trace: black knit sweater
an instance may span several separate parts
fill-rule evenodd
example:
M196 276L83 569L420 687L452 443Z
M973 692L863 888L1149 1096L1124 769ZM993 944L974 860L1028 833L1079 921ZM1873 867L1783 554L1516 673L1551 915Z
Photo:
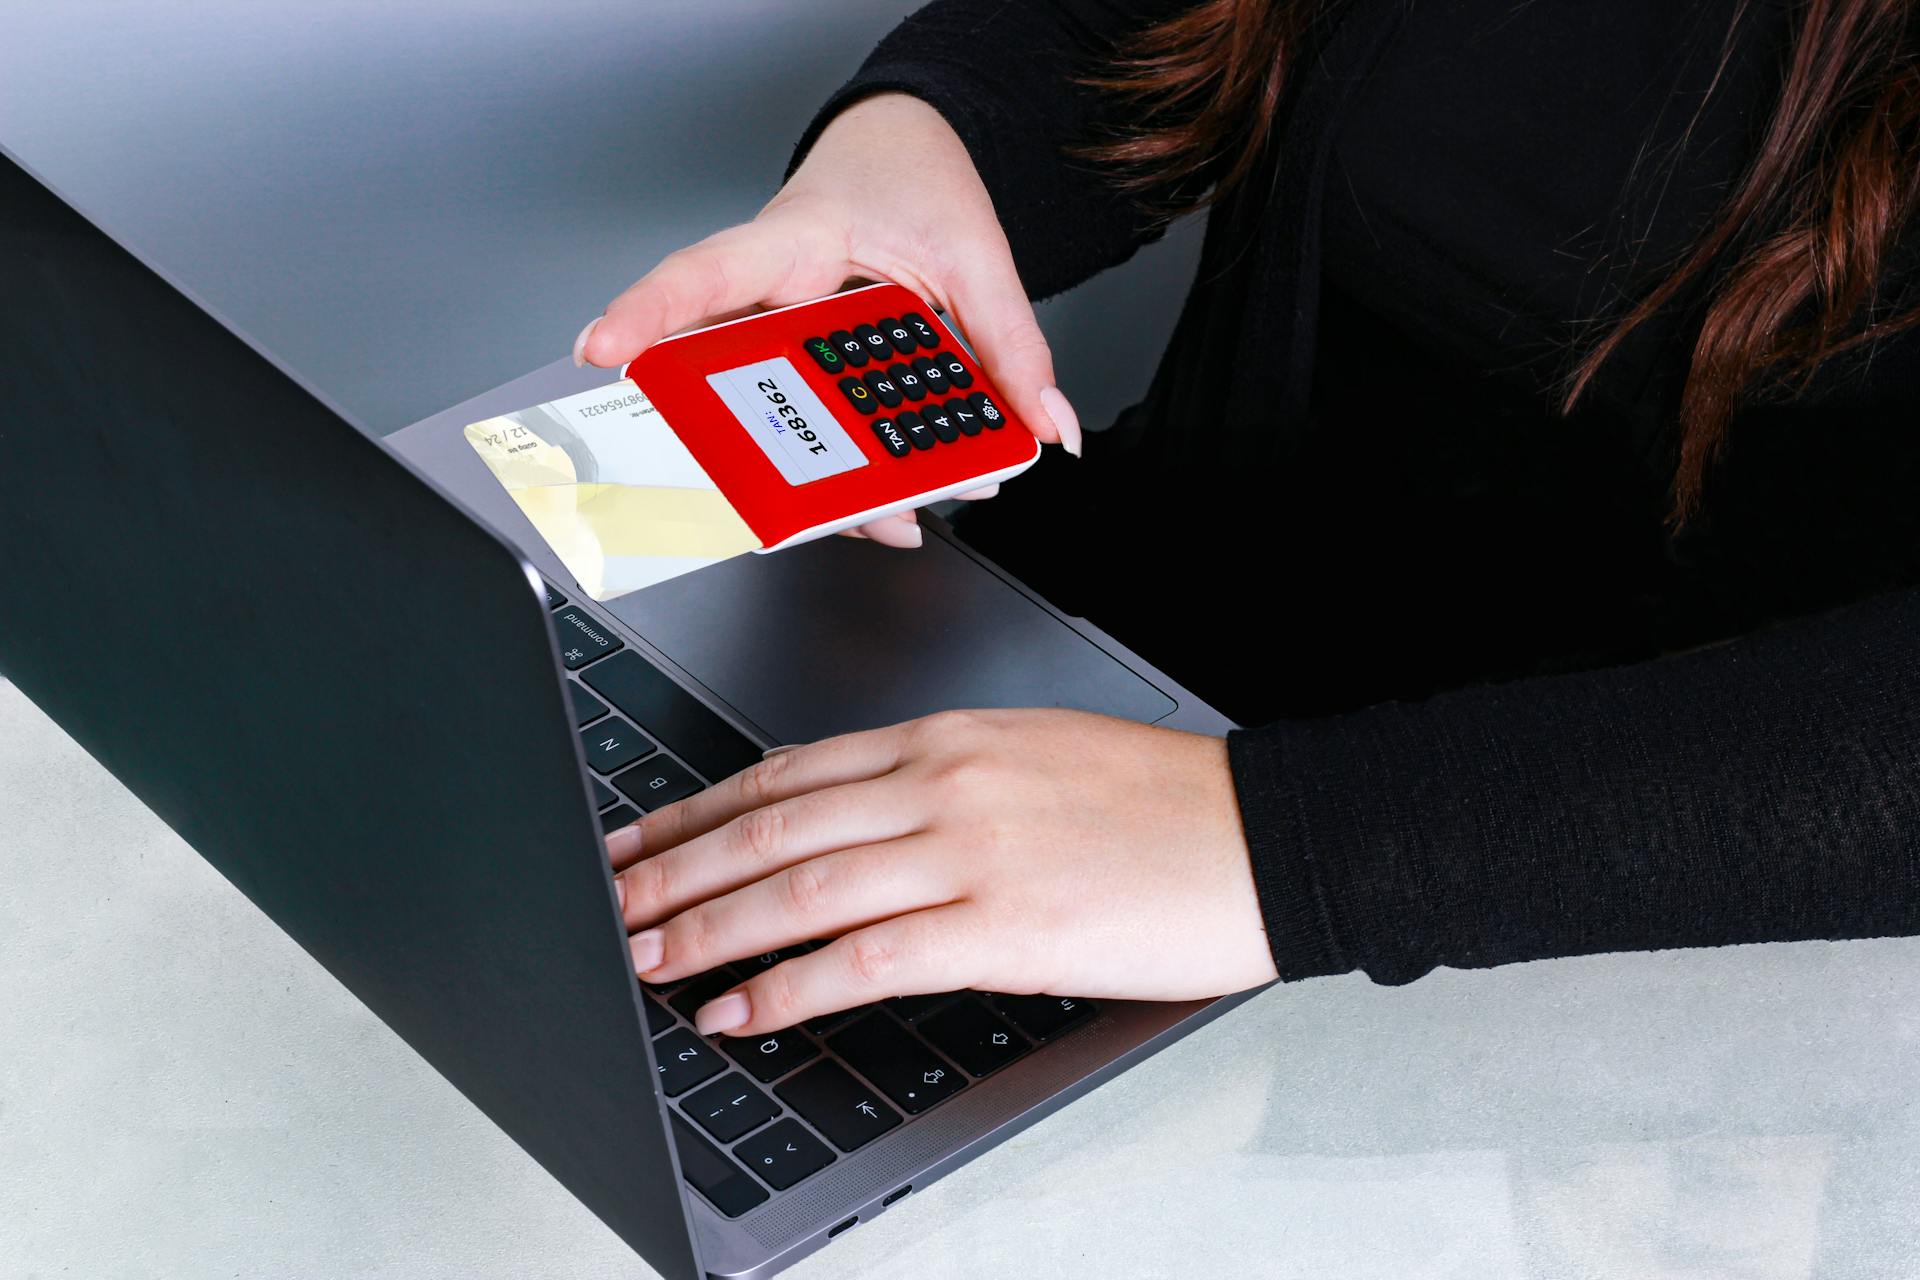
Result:
M1909 334L1832 363L1802 395L1762 397L1738 415L1700 516L1677 535L1665 527L1675 411L1700 293L1631 342L1571 418L1552 407L1583 327L1644 289L1716 212L1771 111L1789 34L1784 3L1755 6L1711 95L1733 0L1518 6L1504 0L1361 1L1321 28L1263 168L1210 215L1201 269L1148 397L1074 461L1056 453L960 528L1068 610L1091 617L1251 728L1230 735L1230 756L1272 949L1284 979L1361 969L1382 982L1408 981L1430 970L1615 950L1920 933L1920 591L1920 337ZM890 88L926 98L957 128L989 186L1030 293L1052 295L1130 257L1156 226L1074 150L1117 122L1121 108L1076 82L1139 24L1180 8L1167 0L938 0L890 35L802 138L858 97ZM1884 286L1889 306L1916 295L1910 250Z

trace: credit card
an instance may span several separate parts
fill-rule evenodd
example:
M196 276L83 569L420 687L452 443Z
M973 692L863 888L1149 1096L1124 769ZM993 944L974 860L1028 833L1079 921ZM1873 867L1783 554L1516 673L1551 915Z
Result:
M606 601L761 547L757 537L636 384L624 378L608 386L468 425L465 437L583 589L596 600Z

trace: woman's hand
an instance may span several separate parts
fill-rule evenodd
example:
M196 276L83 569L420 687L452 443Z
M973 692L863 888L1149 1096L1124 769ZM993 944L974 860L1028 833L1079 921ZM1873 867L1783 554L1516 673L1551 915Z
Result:
M1276 977L1260 914L1223 741L1072 710L956 711L786 750L708 790L608 836L637 973L661 983L815 939L835 939L824 948L787 959L699 1008L700 1032L757 1035L885 997L962 989L1155 999L1201 998L1241 990Z
M669 334L767 307L784 306L834 292L851 280L890 280L912 288L956 320L1017 417L1041 439L1079 454L1082 436L1076 415L1055 385L1051 354L1020 281L988 192L959 137L932 106L907 95L884 94L859 101L832 119L785 187L754 220L671 254L615 300L580 333L573 350L576 363L620 367ZM918 546L921 534L910 516L874 522L861 531L891 545ZM914 182L898 182L900 156L912 156Z

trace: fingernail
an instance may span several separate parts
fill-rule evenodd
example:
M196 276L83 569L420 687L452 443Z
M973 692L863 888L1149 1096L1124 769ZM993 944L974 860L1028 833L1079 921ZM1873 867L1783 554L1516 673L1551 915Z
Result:
M875 521L863 527L870 540L886 546L903 549L919 548L923 541L923 533L917 523L909 523L895 518Z
M623 876L616 875L612 878L617 901L623 914L626 903L627 891Z
M572 360L575 367L585 367L584 348L595 328L604 316L596 316L586 324L575 339L572 349Z
M697 1010L695 1018L696 1029L703 1035L717 1034L734 1029L744 1024L750 1016L750 1006L747 996L742 992L732 992L708 1003Z
M799 744L787 744L772 747L763 752L763 759L796 749Z
M642 847L642 831L638 825L627 825L605 835L604 844L611 859L620 860L639 855Z
M971 502L987 500L997 495L1000 490L1000 485L996 483L958 495L958 500Z
M661 931L654 929L630 936L629 947L636 974L645 974L662 964L664 946Z
M1061 446L1071 455L1079 458L1082 453L1082 430L1075 411L1057 387L1049 387L1042 390L1039 398L1042 407L1055 424L1059 434Z

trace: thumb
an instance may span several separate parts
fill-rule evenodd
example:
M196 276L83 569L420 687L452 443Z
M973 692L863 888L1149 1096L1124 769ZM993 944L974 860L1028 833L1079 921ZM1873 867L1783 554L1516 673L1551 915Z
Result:
M971 272L951 288L950 297L954 316L993 382L1015 414L1041 441L1060 444L1069 454L1080 457L1083 439L1077 416L1056 385L1052 352L1010 259L1001 266Z

